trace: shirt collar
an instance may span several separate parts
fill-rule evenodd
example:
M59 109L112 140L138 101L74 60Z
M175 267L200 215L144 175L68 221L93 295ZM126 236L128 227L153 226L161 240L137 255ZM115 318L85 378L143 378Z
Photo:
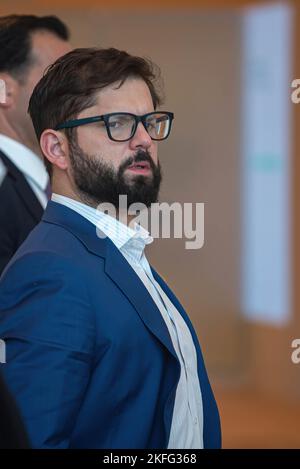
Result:
M16 167L22 172L24 176L31 179L41 190L45 191L49 180L48 174L43 162L40 157L27 147L21 143L5 135L0 134L0 148Z
M140 259L143 253L146 244L153 242L153 239L147 230L140 225L134 222L133 227L129 227L115 218L101 211L82 203L68 197L53 193L52 198L53 201L64 205L77 212L96 226L96 228L109 237L119 250L134 251L134 257Z

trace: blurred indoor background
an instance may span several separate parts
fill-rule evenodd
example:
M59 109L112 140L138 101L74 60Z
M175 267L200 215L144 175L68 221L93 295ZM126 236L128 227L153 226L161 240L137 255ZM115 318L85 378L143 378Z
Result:
M160 156L164 177L160 201L205 203L205 244L200 250L186 250L184 239L158 239L148 250L149 259L171 286L189 313L201 342L208 370L220 409L224 448L300 448L300 365L292 362L292 341L300 336L300 183L300 109L291 99L291 82L300 76L300 1L281 1L153 0L146 2L131 0L35 0L0 0L0 14L23 13L56 14L70 27L74 47L96 46L121 48L135 54L150 57L161 67L166 98L164 108L175 113L173 132L168 141L160 143Z

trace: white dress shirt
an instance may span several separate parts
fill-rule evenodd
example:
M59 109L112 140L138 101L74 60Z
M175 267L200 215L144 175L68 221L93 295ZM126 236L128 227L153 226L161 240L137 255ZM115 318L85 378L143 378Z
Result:
M64 205L75 211L88 220L109 237L129 263L144 284L157 306L167 326L171 340L181 366L181 373L176 392L168 449L203 449L203 418L202 399L197 369L197 359L195 347L188 327L180 314L153 276L151 269L144 252L145 246L154 240L145 229L136 223L133 230L116 219L98 210L64 196L52 194L53 201Z
M42 159L31 150L19 142L0 133L0 149L10 160L24 176L43 208L47 206L48 199L45 191L49 181L49 177Z

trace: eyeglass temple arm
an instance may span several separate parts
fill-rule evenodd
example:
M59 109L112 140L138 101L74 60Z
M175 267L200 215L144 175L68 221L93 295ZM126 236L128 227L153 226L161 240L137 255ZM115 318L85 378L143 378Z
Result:
M55 130L58 130L66 128L71 128L87 124L95 122L103 121L104 120L102 116L94 116L96 117L92 117L77 119L64 122L66 123L59 124L59 125L55 127Z

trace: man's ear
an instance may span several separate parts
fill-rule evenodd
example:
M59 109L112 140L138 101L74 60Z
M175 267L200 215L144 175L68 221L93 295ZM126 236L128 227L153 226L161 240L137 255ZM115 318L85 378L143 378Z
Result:
M0 75L0 108L9 108L13 107L16 102L19 91L19 85L16 79L6 72L2 72Z
M66 136L62 132L51 129L45 129L40 138L40 144L42 152L51 164L62 170L66 170L68 167L69 158L68 160L69 150L68 142Z

